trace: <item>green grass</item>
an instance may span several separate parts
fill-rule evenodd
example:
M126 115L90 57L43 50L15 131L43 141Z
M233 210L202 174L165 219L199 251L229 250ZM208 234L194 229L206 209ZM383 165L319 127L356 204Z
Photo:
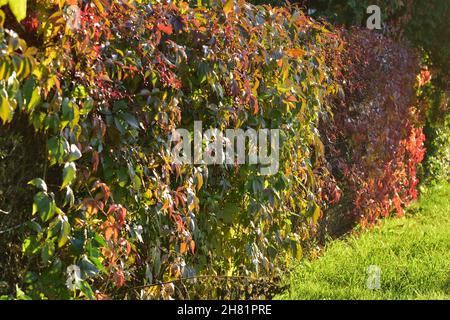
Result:
M332 241L325 249L320 258L312 261L304 261L297 266L289 279L290 289L276 299L450 299L450 184L441 184L425 191L420 200L409 208L405 217L384 219L379 225L371 230L362 232L358 237L350 236L341 240ZM371 264L381 268L380 289L367 289L368 268Z

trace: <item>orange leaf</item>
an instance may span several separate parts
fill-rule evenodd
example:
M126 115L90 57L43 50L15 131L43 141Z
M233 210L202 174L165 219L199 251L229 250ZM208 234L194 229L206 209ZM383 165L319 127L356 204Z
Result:
M259 109L259 105L257 99L253 97L251 97L250 100L250 106L251 106L253 110L253 114L256 115L258 113Z
M291 95L287 97L286 100L286 101L293 102L298 102L298 99L293 95Z
M108 227L105 231L105 237L106 241L109 241L110 240L113 233L114 232L112 227Z
M182 242L180 245L180 254L184 254L188 250L187 245L185 242Z
M171 25L168 25L161 24L157 25L157 28L161 31L169 35L171 35L173 33L173 29Z
M304 55L305 55L306 51L303 50L298 48L293 48L295 49L289 49L286 51L287 55L293 58L298 58Z

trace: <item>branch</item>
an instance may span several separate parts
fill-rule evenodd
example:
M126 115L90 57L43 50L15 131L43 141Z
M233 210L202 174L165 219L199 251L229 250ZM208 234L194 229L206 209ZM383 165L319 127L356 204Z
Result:
M220 279L227 279L225 280L234 279L243 279L253 281L267 281L266 279L260 278L254 278L246 276L235 276L215 275L201 275L197 276L194 276L176 279L174 280L163 282L155 283L147 285L137 286L129 289L139 289L156 286L160 286L180 281L188 280L203 279L213 278ZM273 284L273 281L269 281L267 282L272 282Z
M28 223L37 219L38 218L34 218L30 220L23 223L9 228L5 230L0 231L0 235L1 235L8 232L12 231L21 227Z

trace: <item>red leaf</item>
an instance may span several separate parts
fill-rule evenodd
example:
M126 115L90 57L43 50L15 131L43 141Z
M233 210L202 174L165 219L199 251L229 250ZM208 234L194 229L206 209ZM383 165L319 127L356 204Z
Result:
M121 271L116 271L118 272L114 273L114 279L116 287L120 288L121 287L125 284L125 277L123 272Z
M119 207L118 212L118 217L117 217L120 227L123 227L125 220L127 212L127 210L125 208L121 207Z
M92 172L96 173L99 163L99 155L97 151L93 151L92 158Z

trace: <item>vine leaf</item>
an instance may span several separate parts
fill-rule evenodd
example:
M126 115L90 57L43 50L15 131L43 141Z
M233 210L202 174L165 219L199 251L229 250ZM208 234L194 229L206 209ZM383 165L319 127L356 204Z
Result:
M70 231L70 225L66 216L62 217L63 216L60 216L60 220L61 224L60 228L60 232L58 240L58 247L60 248L66 244L69 239Z
M233 9L234 4L234 0L228 0L225 4L223 9L225 14L228 15Z
M9 2L9 6L11 10L11 11L19 22L25 18L26 16L27 4L27 0L0 0L0 6L4 5Z
M46 192L48 191L47 185L43 179L40 178L36 178L28 182L28 184L34 186L39 189Z
M42 220L45 222L47 221L54 216L55 212L55 203L53 199L46 193L48 192L40 192L35 195L34 199L33 208L33 213L34 215L37 211L40 215Z
M69 162L65 164L63 171L63 180L61 188L61 190L68 186L72 183L76 176L76 167L74 162Z
M3 122L5 124L10 121L11 121L12 115L12 110L9 101L2 95L0 95L0 118Z

